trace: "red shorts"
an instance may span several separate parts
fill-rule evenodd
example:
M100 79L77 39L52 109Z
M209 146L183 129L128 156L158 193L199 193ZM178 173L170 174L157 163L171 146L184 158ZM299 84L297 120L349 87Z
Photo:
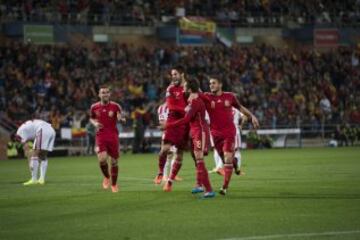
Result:
M214 146L215 148L221 156L224 152L234 152L235 142L235 135L233 136L213 136Z
M209 131L192 131L191 134L191 148L193 152L196 151L201 151L205 154L203 155L208 155L210 139L210 136Z
M119 155L119 139L117 135L113 135L115 136L96 136L96 152L98 153L106 151L108 155L114 159L118 159Z
M180 149L184 149L186 147L188 140L189 134L189 130L188 126L179 126L181 127L169 128L165 129L164 133L163 134L163 139L162 139L164 143L170 143L170 144L175 146Z

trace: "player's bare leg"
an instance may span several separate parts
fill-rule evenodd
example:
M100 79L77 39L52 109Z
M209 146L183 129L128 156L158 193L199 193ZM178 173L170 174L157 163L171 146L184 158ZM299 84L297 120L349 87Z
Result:
M225 160L224 167L224 172L225 172L223 185L221 189L220 190L220 194L225 195L226 195L227 191L231 178L233 170L233 164L234 156L234 152L225 152L224 155L224 162Z
M169 178L165 185L164 185L163 189L165 192L169 192L172 191L172 185L175 180L176 177L182 165L183 153L184 152L180 149L179 148L176 155L176 159L172 167L171 173Z
M164 167L165 165L167 160L167 156L170 150L171 146L171 144L170 143L166 143L162 142L161 149L159 154L158 167L159 167L158 171L159 171L157 175L154 180L155 185L156 184L160 184L162 180L164 173Z
M118 192L117 177L118 179L118 159L112 158L111 159L111 189L113 193Z
M197 178L201 184L205 189L204 198L211 198L215 196L215 194L212 189L209 178L208 173L208 172L205 165L203 151L201 150L202 151L195 150L193 154L196 161L196 170ZM196 188L192 190L192 193L196 193L197 188Z
M104 177L102 185L104 189L108 189L110 186L110 180L109 167L107 162L108 156L107 152L103 151L97 154L99 163L99 166Z

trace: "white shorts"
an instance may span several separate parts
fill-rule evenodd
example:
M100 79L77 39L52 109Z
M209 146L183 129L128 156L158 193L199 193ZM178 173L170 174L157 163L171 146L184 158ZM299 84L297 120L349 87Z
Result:
M238 131L236 134L235 141L235 149L240 149L241 147L241 135Z
M56 134L54 129L52 128L50 124L49 125L45 125L41 127L41 128L36 134L35 140L34 141L33 148L34 150L37 149L43 150L51 152L53 150L55 138Z

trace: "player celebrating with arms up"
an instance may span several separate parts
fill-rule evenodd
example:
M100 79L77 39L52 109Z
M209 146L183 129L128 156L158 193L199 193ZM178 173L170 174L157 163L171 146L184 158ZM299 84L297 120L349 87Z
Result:
M119 137L118 130L116 126L117 121L125 122L125 118L122 117L122 111L120 105L110 100L110 89L106 86L102 86L99 90L99 95L100 101L92 105L90 110L91 114L90 119L91 123L95 126L96 130L96 150L101 170L104 176L103 183L103 188L107 190L110 186L110 178L109 169L107 161L109 155L111 158L111 188L112 192L118 192L118 187L117 183L118 171L119 143Z
M258 129L259 125L257 118L246 108L240 104L234 94L230 92L222 92L222 83L220 79L210 78L210 93L204 93L199 95L205 102L207 112L209 113L210 121L210 129L213 139L215 148L224 161L224 180L222 188L220 190L220 194L225 195L227 191L233 170L235 140L236 130L233 121L232 107L237 108L251 120L254 127Z

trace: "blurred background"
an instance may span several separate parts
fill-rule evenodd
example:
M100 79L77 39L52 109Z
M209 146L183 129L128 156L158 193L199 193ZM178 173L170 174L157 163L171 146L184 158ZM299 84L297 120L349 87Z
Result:
M94 130L89 123L89 109L92 103L98 101L97 92L99 85L108 84L112 87L112 99L122 105L128 120L126 125L119 125L122 150L134 152L158 152L161 133L157 127L157 107L164 102L164 92L170 81L169 72L172 66L180 64L184 66L187 73L198 78L204 91L208 91L208 77L214 75L222 77L225 90L235 92L242 104L250 109L260 120L261 130L254 131L246 124L243 131L243 148L301 147L320 146L338 147L359 144L360 134L360 64L360 0L322 0L316 1L294 0L176 0L172 1L156 0L113 1L109 0L42 0L8 1L0 0L0 159L11 157L22 157L21 146L12 141L12 135L19 125L26 120L34 117L49 121L57 132L54 155L77 155L94 154Z

